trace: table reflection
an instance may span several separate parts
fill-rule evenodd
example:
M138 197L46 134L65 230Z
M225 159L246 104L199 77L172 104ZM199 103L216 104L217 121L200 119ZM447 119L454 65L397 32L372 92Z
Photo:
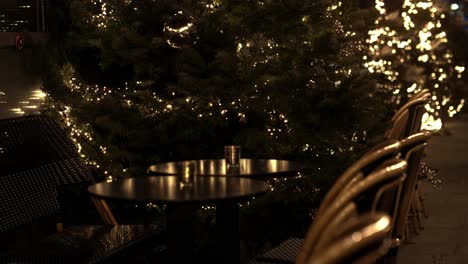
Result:
M158 176L156 177L132 178L111 182L102 182L94 185L89 188L89 192L94 195L110 198L139 201L187 202L214 201L222 199L238 199L244 197L266 192L271 189L270 185L262 181L239 177L195 177L192 185L181 187L181 182L178 176Z
M226 170L226 163L224 159L212 159L210 160L199 160L193 161L197 164L195 170L197 175L206 176L221 176L230 175L253 176L270 176L276 174L284 174L298 172L303 168L297 163L285 160L267 159L241 159L240 164L240 169L236 174ZM179 175L183 173L185 168L192 161L181 161L177 162L170 162L149 166L148 173L172 175Z

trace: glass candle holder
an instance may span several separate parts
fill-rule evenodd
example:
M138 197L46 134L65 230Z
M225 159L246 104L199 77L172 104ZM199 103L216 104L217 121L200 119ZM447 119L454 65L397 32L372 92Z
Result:
M232 168L239 168L240 166L241 153L241 149L240 146L235 145L231 145L229 146L225 146L224 149L225 153L226 167L227 169Z
M181 187L192 186L194 180L195 174L196 164L194 161L190 161L185 168L184 172L180 177L180 183Z

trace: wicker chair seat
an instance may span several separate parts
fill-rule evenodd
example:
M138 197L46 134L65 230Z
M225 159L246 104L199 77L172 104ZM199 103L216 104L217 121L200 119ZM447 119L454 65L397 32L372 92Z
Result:
M252 264L264 264L269 263L273 264L276 263L280 264L283 263L287 264L295 263L296 256L300 250L303 243L304 239L298 238L290 238L283 242L263 255L258 257L254 260L249 263Z
M148 248L152 246L151 239L157 236L162 232L160 227L155 225L119 225L114 227L98 225L88 225L84 226L75 226L65 229L63 232L54 234L26 248L20 248L1 254L0 262L38 263L102 263L111 262L123 252L127 253L135 245L140 245L136 249L141 250L142 243L147 243Z
M45 116L29 116L24 117L0 120L0 192L0 263L123 263L121 258L126 256L130 259L135 250L146 250L141 254L136 254L139 258L149 256L157 248L161 248L161 229L155 225L120 225L114 226L92 225L83 225L88 206L91 202L85 188L94 181L92 173L87 165L83 163L73 143L62 128L51 119ZM55 233L55 225L60 222L67 225L63 232ZM125 263L136 261L132 260L124 260Z

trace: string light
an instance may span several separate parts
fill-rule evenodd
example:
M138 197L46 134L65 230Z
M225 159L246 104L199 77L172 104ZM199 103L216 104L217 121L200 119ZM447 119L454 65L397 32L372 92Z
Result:
M375 7L380 15L375 22L375 28L369 31L367 40L369 55L363 57L365 66L369 72L382 75L386 81L378 84L381 89L389 91L393 94L392 103L401 104L403 100L424 89L429 89L433 96L431 102L425 106L426 110L422 120L422 128L428 130L439 130L442 126L442 111L445 111L451 117L460 111L464 104L463 99L457 103L451 96L441 97L436 95L447 93L454 76L459 79L464 70L464 66L454 66L452 62L453 55L447 47L441 48L440 45L448 42L446 31L441 30L442 21L445 17L441 9L431 0L422 1L412 0L405 0L402 7L401 16L405 32L398 32L390 27L392 21L399 18L394 14L388 14L383 0L375 0ZM416 21L416 15L423 17L423 13L428 14L431 19L423 23ZM439 67L433 72L427 72L421 67L421 63L430 65L430 67ZM404 89L405 83L410 83Z
M111 22L116 21L116 19L113 14L114 14L114 11L108 3L102 0L91 0L92 5L96 6L100 9L98 14L92 15L91 19L92 23L96 25L99 28L107 28Z
M393 95L393 103L397 103L424 88L444 90L453 72L460 78L465 69L464 66L451 67L452 54L448 51L442 55L434 51L437 46L447 42L446 32L437 32L445 15L429 1L405 1L402 14L404 28L408 31L415 30L417 24L413 16L426 10L434 19L428 21L412 38L385 25L387 21L392 19L391 14L387 14L384 1L376 0L375 8L381 15L375 22L375 28L369 31L367 42L357 41L342 49L340 57L352 56L358 51L368 47L368 54L362 57L366 68L372 73L382 74L387 82L380 83L379 88L389 90ZM197 119L218 118L223 121L232 118L244 123L248 117L249 107L259 101L264 102L265 110L268 121L264 132L274 141L292 132L287 114L273 105L269 93L263 93L275 82L270 78L253 84L255 93L245 97L232 99L228 101L215 97L208 99L196 96L182 96L172 91L172 98L168 99L156 93L146 93L140 88L148 84L143 80L127 83L121 87L110 88L100 85L90 85L80 81L72 66L64 68L62 75L66 85L72 93L81 96L84 104L97 104L110 98L120 102L124 108L135 110L145 118L157 118L182 109L189 109ZM237 56L249 66L256 68L261 64L271 63L280 59L281 43L270 37L255 33L252 37L236 39ZM59 112L70 133L70 136L87 163L105 171L107 182L120 175L109 173L117 171L101 164L99 157L92 159L85 154L84 144L96 144L91 126L74 115L73 110L70 106L61 107ZM437 96L435 102L427 105L423 123L426 129L440 129L441 125L440 111L447 109L447 113L450 117L460 111L464 103L463 99L459 104L454 104L452 97L448 96ZM399 82L403 76L396 70L398 66L411 60L426 63L443 62L440 68L430 74L432 82L418 80L407 83ZM343 11L343 3L339 0L327 9L326 16L332 23L337 35L346 42L358 37L356 32L340 21ZM102 0L92 0L91 2L100 8L99 14L92 16L91 23L99 29L106 28L116 19L111 6ZM333 81L338 88L352 73L354 69L338 66L333 69L337 77ZM330 155L346 151L353 151L353 146L348 147L326 148L326 152ZM98 156L108 156L110 151L106 145L95 146ZM302 151L319 152L312 142L303 144ZM175 28L167 27L167 31L179 33L187 31L194 24L190 24L185 28ZM348 141L358 142L365 131L356 131ZM206 7L213 12L220 4L216 1L206 1ZM313 89L316 83L312 75L306 87ZM301 16L300 22L309 24L309 16ZM325 65L326 61L316 60L311 65ZM125 4L130 4L131 0L126 0ZM120 169L121 173L125 173L126 169ZM311 45L306 41L303 45ZM432 87L427 86L433 83Z

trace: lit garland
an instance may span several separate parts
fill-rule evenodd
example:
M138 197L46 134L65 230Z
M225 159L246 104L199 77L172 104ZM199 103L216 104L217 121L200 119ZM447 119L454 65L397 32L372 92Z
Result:
M99 28L107 28L110 22L112 21L116 21L116 19L113 15L114 11L109 4L102 0L91 0L92 5L98 8L100 12L92 16L92 23L96 25Z
M287 115L272 103L268 93L264 93L271 85L273 81L269 79L260 81L253 86L254 93L226 101L219 98L212 98L208 99L196 96L181 96L174 91L171 97L148 92L146 81L137 81L133 83L127 83L122 87L109 88L104 86L86 84L79 79L71 66L63 68L62 78L72 93L80 96L83 104L98 104L108 98L114 99L120 103L122 107L135 110L145 118L159 118L178 110L189 109L195 117L201 119L216 118L220 120L234 118L239 122L247 122L249 107L257 105L260 101L268 121L264 131L269 137L274 142L294 132L289 125L289 120ZM255 68L260 64L275 63L280 57L281 44L274 39L257 33L245 38L241 38L236 41L238 58L247 66ZM103 166L115 166L112 164L104 165L99 161L99 157L93 160L85 154L86 150L82 144L96 145L91 126L73 114L73 110L70 106L59 108L60 115L70 132L70 136L75 143L81 155L86 158L88 163L104 171L108 180L120 175L110 175L109 171L117 172L116 169L103 168ZM347 43L352 39L357 39L356 32L340 21L344 11L342 1L337 1L327 9L326 19L329 19L336 33L342 41ZM92 3L100 8L100 13L93 15L93 19L87 21L97 29L107 30L112 21L116 21L111 6L103 0L91 0ZM318 59L310 65L334 70L328 78L332 79L335 87L340 87L343 81L350 77L354 69L330 64L322 59ZM352 138L345 138L341 140L350 146L332 148L328 146L324 149L326 154L333 155L340 152L353 151L354 143L364 141L366 136L366 131L356 131ZM340 58L351 57L357 52L365 48L361 40L350 43L340 51ZM323 152L314 142L301 146L304 152L316 153ZM99 155L110 157L110 150L105 146L93 146ZM204 1L211 13L220 6L219 1ZM314 89L315 84L314 76L310 76L310 80L305 89ZM303 23L308 23L308 15L300 18ZM166 27L167 31L178 32L179 28L175 29ZM126 0L125 4L130 5L132 1ZM191 23L188 27L195 27ZM303 43L308 46L312 43Z
M227 113L230 111L237 112L238 121L245 122L246 117L245 113L249 108L248 104L242 103L246 101L239 98L223 105L219 99L213 99L206 104L200 104L201 99L193 96L177 98L175 92L172 93L173 99L163 99L155 93L149 94L140 92L138 89L144 82L137 81L131 85L127 83L124 87L119 87L111 89L105 86L93 85L89 85L80 81L71 65L66 65L61 72L61 76L70 92L77 94L81 97L83 104L97 104L109 97L118 99L124 107L131 109L136 109L142 116L156 118L161 115L167 114L180 109L190 109L196 117L200 119L212 117L216 115L226 120L228 119ZM106 181L112 181L115 176L109 174L109 170L102 168L102 164L86 155L82 144L94 145L93 133L90 125L74 116L72 107L61 104L48 97L48 105L57 112L62 122L69 131L69 135L76 146L79 153L86 163L95 167L103 171L106 176ZM269 136L277 139L281 133L290 132L288 125L288 121L285 115L276 110L264 110L269 116L271 123L266 130ZM104 156L108 155L106 146L98 146L98 153Z
M450 118L462 110L464 100L455 103L450 92L451 79L460 79L465 69L464 66L453 66L452 52L443 45L448 42L446 33L441 28L445 15L439 7L431 0L422 1L410 0L404 0L400 18L397 13L388 14L383 0L375 0L375 7L380 15L375 22L376 28L369 31L367 42L369 46L369 55L363 57L365 66L370 72L382 75L386 81L379 84L381 89L393 92L393 103L399 104L404 100L424 89L429 89L432 94L431 102L425 106L426 111L422 119L422 129L431 130L440 130L445 112ZM430 15L430 21L426 21L421 25L415 20L417 15L424 14ZM404 31L392 29L392 22L397 29L398 19L402 19ZM426 68L431 68L433 72L428 72Z

